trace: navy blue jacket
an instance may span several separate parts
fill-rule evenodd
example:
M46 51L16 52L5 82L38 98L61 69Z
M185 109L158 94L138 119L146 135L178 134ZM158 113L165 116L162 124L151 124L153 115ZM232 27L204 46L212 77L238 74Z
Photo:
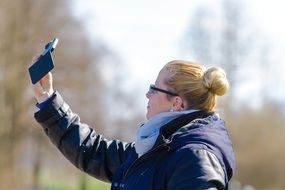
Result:
M85 124L80 122L79 116L73 113L69 107L63 100L61 96L56 92L49 103L44 106L41 110L35 113L35 118L39 122L50 139L58 148L68 160L72 162L75 166L98 179L108 182L112 182L111 189L160 190L158 189L171 190L192 190L204 190L227 189L228 183L232 176L235 167L235 163L232 145L223 121L217 115L203 112L195 112L178 118L172 121L161 128L159 136L153 148L148 152L139 158L135 151L134 143L130 143L114 140L109 141L98 134L91 128Z

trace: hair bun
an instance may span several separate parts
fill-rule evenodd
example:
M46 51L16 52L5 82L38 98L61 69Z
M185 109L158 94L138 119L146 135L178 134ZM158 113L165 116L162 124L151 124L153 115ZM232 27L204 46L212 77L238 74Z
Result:
M221 96L225 94L227 91L229 87L229 85L228 81L226 77L226 74L223 69L222 69L218 67L209 67L205 72L203 78L203 82L205 86L208 90L214 94Z

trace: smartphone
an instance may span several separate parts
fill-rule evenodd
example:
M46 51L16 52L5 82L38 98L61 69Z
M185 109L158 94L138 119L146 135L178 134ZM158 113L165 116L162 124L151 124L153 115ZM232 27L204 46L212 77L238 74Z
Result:
M45 45L45 48L41 55L43 56L49 52L52 52L55 48L57 46L58 40L59 39L55 38L51 41L49 42Z
M32 83L35 84L49 72L54 68L54 64L51 52L54 50L58 42L58 39L56 38L54 39L45 45L45 48L41 54L39 58L34 64L29 67L29 73Z

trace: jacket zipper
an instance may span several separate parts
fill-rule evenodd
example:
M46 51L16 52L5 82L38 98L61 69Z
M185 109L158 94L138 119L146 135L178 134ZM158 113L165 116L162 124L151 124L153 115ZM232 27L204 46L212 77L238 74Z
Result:
M166 147L168 152L170 149L169 144L171 143L172 139L165 139L162 135L164 143L159 145L149 152L147 152L147 153L143 155L132 163L131 165L127 170L122 179L123 182L124 180L129 173L130 173L131 169L135 167L137 165L144 161L148 160L149 157L156 152L165 147Z

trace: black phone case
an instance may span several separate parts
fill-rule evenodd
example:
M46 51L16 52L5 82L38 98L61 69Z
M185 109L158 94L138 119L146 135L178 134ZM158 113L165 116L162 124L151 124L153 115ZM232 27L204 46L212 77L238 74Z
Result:
M50 51L49 52L45 54L46 55L40 57L30 68L29 66L29 72L32 83L34 84L36 83L42 78L50 71L54 68L54 65L52 55Z

